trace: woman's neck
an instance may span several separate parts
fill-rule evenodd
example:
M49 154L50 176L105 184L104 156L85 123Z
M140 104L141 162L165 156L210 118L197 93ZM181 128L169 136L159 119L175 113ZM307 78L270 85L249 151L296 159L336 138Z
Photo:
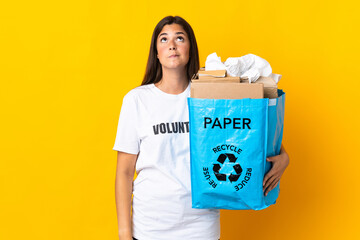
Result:
M155 86L159 88L161 90L166 93L173 94L179 94L185 91L186 88L188 87L189 81L187 78L186 70L179 71L178 69L173 69L164 71L164 68L162 78L158 83L155 83Z

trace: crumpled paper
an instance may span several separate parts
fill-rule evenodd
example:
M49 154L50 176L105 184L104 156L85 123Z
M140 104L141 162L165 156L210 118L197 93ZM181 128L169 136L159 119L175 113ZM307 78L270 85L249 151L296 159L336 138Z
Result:
M217 56L216 51L207 57L205 64L205 71L214 70L227 70L227 73L231 76L237 76L243 79L247 79L251 82L255 82L260 76L269 77L273 78L277 84L281 77L281 74L273 74L272 69L269 63L264 59L260 57L253 54L248 54L241 57L230 57L224 62L222 62L220 57Z

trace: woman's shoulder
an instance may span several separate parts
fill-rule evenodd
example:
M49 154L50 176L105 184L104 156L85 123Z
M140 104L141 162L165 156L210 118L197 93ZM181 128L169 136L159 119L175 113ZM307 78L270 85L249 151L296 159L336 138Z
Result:
M145 84L147 85L142 85L134 88L129 91L124 97L125 98L137 98L141 96L143 96L149 93L154 88L154 84Z

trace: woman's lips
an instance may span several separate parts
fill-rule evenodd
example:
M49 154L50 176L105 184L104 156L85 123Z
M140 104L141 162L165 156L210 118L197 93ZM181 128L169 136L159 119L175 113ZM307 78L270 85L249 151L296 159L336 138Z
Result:
M171 55L170 58L177 57L180 55Z

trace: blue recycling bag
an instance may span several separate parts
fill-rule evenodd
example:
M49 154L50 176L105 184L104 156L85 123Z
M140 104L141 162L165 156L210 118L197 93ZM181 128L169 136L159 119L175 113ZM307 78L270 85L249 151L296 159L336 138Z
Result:
M278 89L278 98L270 99L269 98L268 115L268 130L267 153L267 157L271 157L280 154L283 133L284 121L285 99L285 94L282 89ZM280 192L280 182L273 190L268 193L266 197L264 197L266 207L270 205L275 204ZM266 161L265 172L267 173L271 167L271 163Z
M191 172L192 208L227 209L248 209L261 210L276 202L279 192L279 185L275 188L265 197L262 184L264 176L271 167L271 163L266 161L266 157L279 154L281 145L283 127L285 94L279 89L279 97L275 99L210 99L188 98L189 115Z

